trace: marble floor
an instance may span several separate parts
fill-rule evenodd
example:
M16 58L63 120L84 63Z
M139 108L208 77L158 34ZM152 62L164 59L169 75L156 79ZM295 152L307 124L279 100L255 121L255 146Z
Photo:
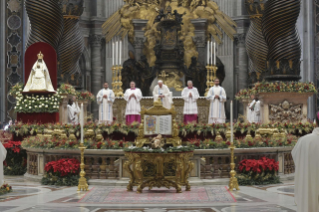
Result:
M180 212L184 211L189 212L256 212L260 211L283 212L291 212L296 211L296 206L294 202L294 186L292 181L286 181L281 184L276 185L258 186L241 186L239 191L229 192L224 186L220 185L193 186L190 192L185 191L181 194L177 194L171 190L161 189L145 190L142 195L134 192L126 192L125 187L115 186L90 186L89 192L77 192L77 187L67 187L43 186L39 183L27 181L22 177L6 177L6 182L12 185L14 192L0 196L0 212L15 212L20 211L31 212L117 212L121 211L128 212Z

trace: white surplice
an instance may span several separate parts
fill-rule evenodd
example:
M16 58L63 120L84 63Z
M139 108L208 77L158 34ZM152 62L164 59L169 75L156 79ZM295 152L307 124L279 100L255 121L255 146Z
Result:
M81 111L79 106L77 102L74 102L72 105L73 112L77 113L74 115L74 119L75 118L73 122L73 123L77 125L78 123L79 125L79 119L80 111Z
M225 107L224 103L227 101L225 89L220 86L215 86L211 88L210 88L208 93L206 99L210 101L210 107L208 121L209 124L216 123L225 123L226 119L225 111ZM214 97L217 95L219 96L219 99Z
M260 123L261 121L261 107L259 99L258 101L257 99L254 110L253 123Z
M184 100L184 105L183 114L186 115L196 115L198 114L197 99L199 98L199 94L197 88L193 87L191 88L185 87L187 88L184 88L181 95ZM191 92L192 96L192 97L189 96Z
M110 89L103 89L105 88L101 89L97 95L97 102L99 106L99 121L100 123L111 124L113 121L113 102L115 101L115 97L114 92ZM104 95L107 95L107 98L103 98Z
M160 95L162 95L165 97L161 99L163 107L170 109L172 104L173 104L172 97L172 93L167 86L163 84L161 88L157 84L154 88L153 93L154 101L157 101Z
M4 176L3 163L6 158L7 151L1 142L0 143L0 185L1 187L4 183Z
M292 156L294 161L295 167L295 186L294 190L295 194L295 202L297 205L297 212L317 212L319 208L319 180L318 182L319 176L319 153L319 128L315 128L312 133L307 135L300 138L292 151Z
M140 104L140 100L143 98L141 90L137 88L134 89L128 89L125 91L124 98L127 103L126 108L125 115L140 115L141 108ZM136 98L132 97L131 98L129 97L133 94L134 94Z
M247 120L250 122L248 123L253 123L254 121L255 113L254 109L253 111L252 109L254 106L256 102L257 101L253 100L252 101L248 106L248 112L249 112Z
M68 123L72 124L76 124L75 123L76 116L74 110L72 106L68 104L67 106L68 116Z

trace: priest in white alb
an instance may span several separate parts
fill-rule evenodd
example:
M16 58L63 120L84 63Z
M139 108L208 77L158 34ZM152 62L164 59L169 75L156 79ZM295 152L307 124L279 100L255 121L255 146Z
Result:
M142 93L140 89L135 87L136 85L134 81L133 81L131 82L130 83L130 88L125 91L124 96L125 101L127 102L125 114L126 116L126 124L129 125L133 123L134 122L136 122L140 123L141 122L141 118L140 113L141 109L140 102L143 96L142 97Z
M7 151L1 142L0 143L0 188L4 183L4 177L3 162L5 161L6 157Z
M255 98L255 96L253 95L251 95L251 101L248 105L247 121L250 123L253 123L254 121L255 112L254 109L256 103Z
M188 124L197 123L198 121L198 114L197 99L199 98L199 94L197 88L193 87L193 83L192 81L188 81L187 83L187 87L183 89L182 94L181 93L183 100L184 98L184 106L183 110L184 120L184 124Z
M159 84L155 86L153 92L154 101L158 101L156 100L160 99L164 108L170 109L172 104L173 104L172 97L172 92L170 92L169 88L165 85L164 85L162 80L159 80L158 83Z
M208 119L208 123L211 124L216 123L214 124L221 123L225 123L226 119L225 110L225 103L227 99L226 98L226 93L223 87L220 86L219 83L220 82L218 78L216 78L214 82L214 86L211 88L210 88L206 97L207 100L210 101L209 115Z
M316 115L317 128L314 129L312 133L304 136L300 138L292 151L292 156L294 161L295 169L295 175L294 173L295 183L294 192L295 202L297 205L297 212L318 212L319 206L319 162L318 164L319 158L319 124L319 111Z
M110 124L113 122L113 103L115 100L115 96L113 91L108 87L108 83L104 83L103 87L105 87L99 91L97 95L97 102L99 106L99 123Z

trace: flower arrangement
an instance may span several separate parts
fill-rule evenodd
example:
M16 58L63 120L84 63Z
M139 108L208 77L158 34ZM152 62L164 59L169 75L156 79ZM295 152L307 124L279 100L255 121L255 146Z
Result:
M273 184L280 183L280 179L277 175L277 173L279 169L279 162L277 162L273 159L270 159L266 157L262 157L262 158L258 160L252 159L245 159L240 162L238 167L239 175L237 176L239 184L242 185L258 185Z
M166 149L161 148L159 149L153 149L148 147L144 147L140 148L132 145L127 148L124 148L123 151L127 152L131 152L148 153L172 153L187 152L191 152L195 149L194 148L187 146L170 147Z
M63 95L67 94L70 95L76 96L77 94L76 90L75 89L72 85L64 83L63 82L58 90L58 92L59 92Z
M15 111L21 113L54 113L59 111L60 99L61 99L59 93L58 93L51 95L46 96L42 95L36 95L32 94L31 96L29 95L23 95L22 93L18 93L16 98L16 102Z
M12 87L11 88L9 92L9 95L13 96L17 96L18 94L22 92L24 84L22 83L18 83L16 84Z
M0 195L6 194L7 193L12 192L12 187L8 184L3 184L0 188Z
M26 150L21 149L21 142L19 141L9 141L5 143L2 145L6 148L7 152L6 160L4 162L4 174L7 175L24 175L27 169L27 157Z
M87 91L79 91L81 92L77 92L77 96L78 100L87 100L91 102L95 101L95 97L91 92Z
M76 159L72 158L72 159L67 158L65 159L61 159L57 161L52 161L47 163L44 168L46 173L45 174L41 181L42 184L45 185L67 186L74 186L78 184L79 175L80 167L80 162Z
M285 92L306 93L313 93L311 92L317 93L317 90L315 86L312 82L269 82L263 81L259 83L256 83L254 87L250 89L243 89L238 92L235 96L236 100L250 99L251 94L262 93L268 93Z

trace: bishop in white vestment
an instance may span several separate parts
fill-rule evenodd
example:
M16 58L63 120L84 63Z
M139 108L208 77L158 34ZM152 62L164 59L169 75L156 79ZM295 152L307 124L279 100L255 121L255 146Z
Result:
M197 99L199 98L199 94L197 88L193 87L193 83L192 81L188 81L187 83L188 87L184 88L181 95L184 100L184 106L183 110L184 118L184 124L195 123L199 122L198 121L198 114Z
M108 87L108 83L104 83L104 88L99 91L97 95L97 102L99 106L99 123L110 124L113 122L113 102L115 101L115 97L114 92L110 89Z
M1 142L0 143L0 188L4 183L4 177L3 162L5 161L6 157L7 151Z
M307 135L300 138L292 151L292 156L294 161L295 167L295 186L294 190L295 194L295 202L297 205L297 212L317 212L319 208L319 162L318 164L319 158L319 130L318 126L319 120L319 111L316 118L317 128L314 129L312 133Z
M140 114L141 110L140 102L143 96L142 97L142 93L140 89L135 87L135 82L131 82L130 85L130 89L127 89L125 92L124 97L125 101L127 101L126 109L125 113L126 117L126 124L129 125L133 123L133 122L137 122L139 123L141 122L141 118Z
M225 123L226 119L225 111L225 107L224 103L226 102L226 93L224 89L220 86L219 85L219 80L217 77L214 82L216 84L211 88L210 88L208 93L206 97L206 99L210 101L210 107L208 121L209 124L216 123Z
M158 101L156 100L161 99L163 107L170 109L172 104L173 104L172 98L172 94L169 89L166 85L164 85L162 80L159 80L158 83L159 84L155 86L153 92L154 101Z

